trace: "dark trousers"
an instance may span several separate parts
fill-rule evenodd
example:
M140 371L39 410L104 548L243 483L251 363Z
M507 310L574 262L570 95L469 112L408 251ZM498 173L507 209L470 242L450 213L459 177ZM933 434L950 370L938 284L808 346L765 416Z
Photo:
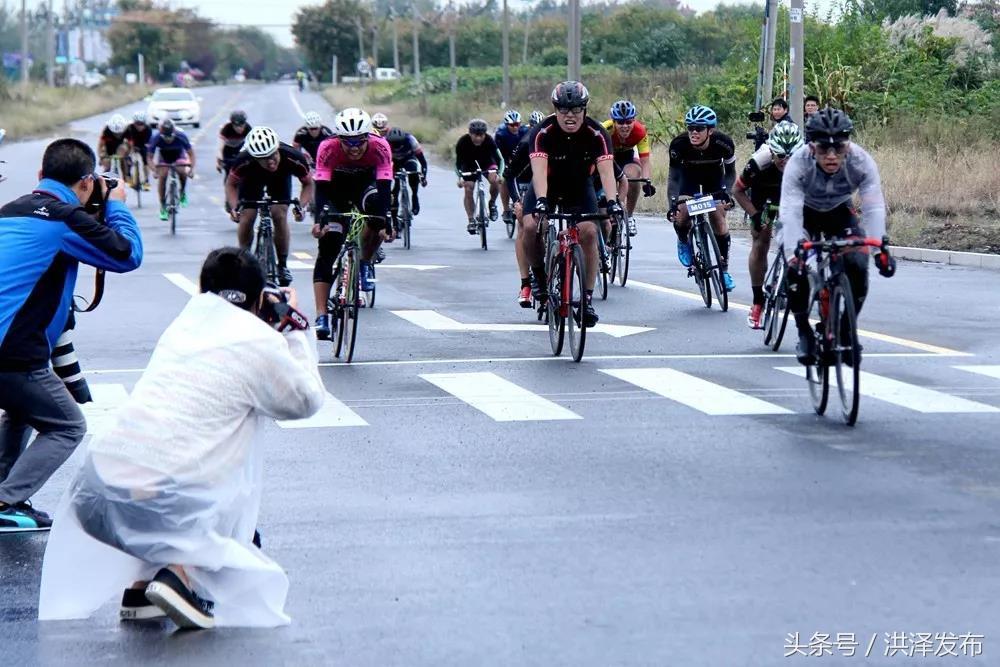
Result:
M50 368L26 372L0 372L0 410L5 411L0 421L0 503L15 504L29 499L69 457L86 434L86 424L83 414L63 382ZM28 447L32 428L39 433L35 441Z

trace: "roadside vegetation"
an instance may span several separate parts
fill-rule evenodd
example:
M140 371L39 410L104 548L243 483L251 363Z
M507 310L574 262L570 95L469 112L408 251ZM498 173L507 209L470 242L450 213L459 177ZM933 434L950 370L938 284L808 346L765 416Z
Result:
M149 89L141 86L107 85L91 89L80 87L52 88L39 84L32 84L23 92L20 86L0 87L0 124L7 132L8 140L19 139L55 129L73 120L101 113L141 99L149 93Z

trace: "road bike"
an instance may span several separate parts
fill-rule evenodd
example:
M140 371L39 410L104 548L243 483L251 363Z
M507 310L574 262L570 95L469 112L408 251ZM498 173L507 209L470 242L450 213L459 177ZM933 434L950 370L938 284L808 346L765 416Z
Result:
M474 192L474 218L481 242L481 246L484 251L488 249L487 238L487 229L489 221L487 213L487 199L486 180L484 177L486 173L496 173L495 169L488 170L488 172L484 172L477 163L477 170L470 172L461 172L461 176L466 177L476 177Z
M396 204L396 230L398 235L402 237L404 249L411 249L411 230L413 217L412 210L412 202L409 184L409 176L421 173L414 171L400 170L395 173L395 178L399 183Z
M180 208L180 178L178 167L173 164L166 165L168 169L167 178L165 189L165 201L168 214L171 235L176 234L176 226L177 214Z
M764 332L764 343L775 351L779 350L786 328L790 311L787 288L787 261L783 246L779 245L774 258L766 275L763 287L765 301L762 325ZM768 200L763 208L761 224L762 228L771 225L774 237L778 237L781 225L777 218L778 206Z
M239 200L236 211L238 215L243 209L255 209L258 213L254 233L254 239L251 246L254 255L264 270L266 282L275 286L279 286L280 282L274 238L273 220L270 210L272 206L281 205L291 205L296 212L296 216L300 215L300 205L298 199L273 200L265 194L261 200Z
M142 194L144 186L143 171L143 159L141 153L133 147L127 159L127 181L130 187L135 191L137 203L137 208L142 208Z
M612 216L611 221L612 222L609 249L611 256L611 268L610 275L612 283L617 279L619 285L624 287L627 281L630 261L630 254L632 246L632 238L628 233L624 211Z
M859 411L861 348L858 342L857 319L852 291L844 266L844 250L865 247L881 248L889 241L870 238L850 238L827 241L800 241L794 254L802 267L808 252L815 252L817 268L815 273L810 273L810 299L808 312L818 320L813 330L817 353L813 364L806 366L806 377L814 409L818 415L824 414L828 403L831 365L835 372L842 416L847 425L855 425Z
M360 309L366 306L373 309L375 301L375 284L365 297L362 288L360 270L361 258L360 237L368 219L384 220L380 217L365 215L355 211L347 214L333 213L325 208L320 214L330 232L343 232L346 225L348 230L343 244L334 263L333 289L327 301L327 312L330 318L331 325L337 329L334 345L334 356L340 358L342 354L345 362L350 363L353 359L356 343L359 314ZM372 262L372 281L376 278Z
M559 356L562 351L567 329L573 361L578 362L583 358L586 339L586 328L583 324L585 301L585 267L583 250L579 242L578 223L594 220L599 225L608 217L604 214L563 213L558 207L546 215L548 222L545 234L545 265L547 273L547 281L545 305L551 347L554 355Z
M725 286L721 261L721 256L709 215L725 202L727 194L723 191L715 194L700 194L685 201L689 218L692 222L689 237L693 250L693 263L688 269L688 275L694 278L706 307L711 308L713 291L720 309L725 313L728 309L728 296ZM675 206L679 199L672 198L671 203Z

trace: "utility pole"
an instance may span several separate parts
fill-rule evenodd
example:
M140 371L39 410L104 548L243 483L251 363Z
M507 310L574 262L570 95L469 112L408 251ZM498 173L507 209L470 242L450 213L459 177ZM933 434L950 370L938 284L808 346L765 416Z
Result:
M47 83L49 87L55 87L55 34L54 11L53 0L49 0L47 8L46 46L47 54L47 67L46 71L47 77Z
M446 22L449 44L450 85L450 90L453 96L457 93L456 45L455 42L455 23L454 4L449 2L446 12Z
M333 54L332 57L331 80L331 84L334 86L338 85L338 58L337 54Z
M146 84L145 77L145 66L144 55L138 52L137 57L138 81L140 86L144 86Z
M373 22L372 29L372 57L373 67L378 67L379 61L379 50L380 48L379 31L377 22Z
M364 30L361 19L357 18L355 22L356 26L358 42L359 54L359 61L365 60L364 44L363 40L364 34Z
M568 79L578 81L580 77L580 0L569 0L569 14L567 36L568 70Z
M803 0L791 0L790 13L790 47L789 51L790 79L788 92L791 118L798 123L803 123L804 85L804 31Z
M26 0L22 0L20 28L21 34L21 82L22 88L27 88L29 79L28 48L28 38L27 19Z
M510 103L511 99L510 64L510 18L509 13L508 0L503 0L502 53L503 79L502 90L502 105L505 109Z
M773 98L773 88L775 53L775 46L778 18L778 0L767 0L766 19L766 37L763 82L763 103L768 104Z
M420 17L415 3L411 2L413 20L412 27L413 55L414 79L418 85L421 81L419 53L419 25Z
M531 17L530 8L526 13L524 29L524 37L522 59L522 65L526 65L528 61L528 48Z
M392 25L393 62L394 69L398 72L400 71L399 51L398 42L398 36L397 15L394 7L390 7L390 18Z

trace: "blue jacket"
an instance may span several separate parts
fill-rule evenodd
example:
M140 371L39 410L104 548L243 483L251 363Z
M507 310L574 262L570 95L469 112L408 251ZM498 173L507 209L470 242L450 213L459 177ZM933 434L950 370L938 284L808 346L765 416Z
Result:
M520 141L529 133L530 129L525 126L520 126L517 133L512 133L505 124L495 130L494 140L505 162L509 163L515 149Z
M0 208L0 371L29 371L48 367L51 349L63 330L71 311L79 261L117 274L135 270L142 262L143 246L137 222L123 202L108 201L104 225L87 213L72 190L58 181L43 179L34 191Z

